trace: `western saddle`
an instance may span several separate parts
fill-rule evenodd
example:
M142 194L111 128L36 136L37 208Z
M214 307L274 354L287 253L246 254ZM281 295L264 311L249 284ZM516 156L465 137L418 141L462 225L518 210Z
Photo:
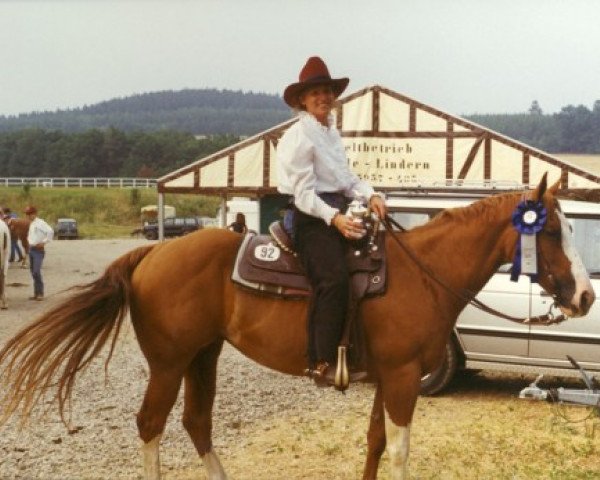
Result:
M311 288L293 246L293 242L280 221L276 221L269 226L269 235L246 234L238 251L231 279L236 283L259 294L265 294L287 299L296 299L310 296ZM386 282L385 239L384 232L378 232L376 228L371 228L363 239L348 243L347 256L351 287L349 308L338 353L338 372L340 367L339 357L343 355L345 364L346 350L348 350L350 362L356 367L364 365L364 342L362 333L361 322L357 320L358 305L363 298L385 294ZM345 390L350 382L342 376L338 386L337 375L335 385L338 390Z

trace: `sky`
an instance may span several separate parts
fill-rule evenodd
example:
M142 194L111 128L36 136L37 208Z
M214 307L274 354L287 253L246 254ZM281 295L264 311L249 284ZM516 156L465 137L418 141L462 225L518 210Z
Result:
M295 82L306 59L316 54L325 60L333 77L350 77L349 93L377 84L454 115L526 112L535 99L545 113L553 113L568 105L584 105L591 109L600 96L600 0L163 0L0 0L0 116L80 107L115 98L155 91L212 88L281 94L286 85Z

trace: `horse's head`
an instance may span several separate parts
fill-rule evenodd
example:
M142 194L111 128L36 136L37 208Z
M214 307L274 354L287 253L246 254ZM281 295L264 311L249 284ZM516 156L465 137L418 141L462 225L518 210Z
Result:
M577 317L585 315L589 310L595 299L595 294L585 267L572 242L572 230L570 225L561 209L556 196L559 186L559 181L547 189L547 177L545 173L538 187L531 194L529 199L535 202L541 202L547 211L546 221L541 231L537 234L538 280L541 286L552 295L560 309L566 316Z

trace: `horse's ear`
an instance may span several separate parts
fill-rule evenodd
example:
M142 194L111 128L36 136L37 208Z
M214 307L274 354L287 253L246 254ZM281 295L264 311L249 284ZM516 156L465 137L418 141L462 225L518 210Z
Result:
M561 182L559 179L558 181L548 188L548 192L550 192L555 197L560 187Z
M536 188L533 192L531 196L531 199L536 202L541 200L547 188L547 172L545 172L540 182Z

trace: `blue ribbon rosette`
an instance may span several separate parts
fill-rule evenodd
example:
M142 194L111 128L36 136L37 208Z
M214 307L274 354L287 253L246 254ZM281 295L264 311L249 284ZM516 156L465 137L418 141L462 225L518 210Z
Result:
M541 201L525 200L518 204L512 215L512 222L515 228L519 233L511 274L511 281L517 282L520 274L525 274L530 276L532 282L537 282L537 233L541 231L546 222L547 216L547 212Z

